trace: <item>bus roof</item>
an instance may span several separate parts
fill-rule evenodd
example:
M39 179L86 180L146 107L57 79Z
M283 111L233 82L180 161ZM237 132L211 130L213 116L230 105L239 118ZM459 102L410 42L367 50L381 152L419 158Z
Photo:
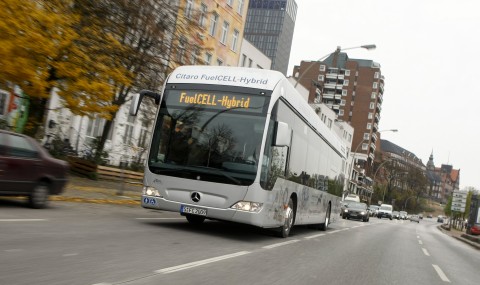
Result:
M261 69L251 68L220 66L180 66L173 71L170 75L167 82L170 83L189 83L204 84L223 85L254 88L268 90L273 90L280 81L286 77L283 74L277 71Z

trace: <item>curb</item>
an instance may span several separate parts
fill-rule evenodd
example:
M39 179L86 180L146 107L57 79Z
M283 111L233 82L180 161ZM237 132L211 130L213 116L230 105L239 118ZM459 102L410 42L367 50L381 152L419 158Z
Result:
M478 250L480 250L480 243L474 242L471 241L465 238L459 236L451 235L453 234L448 234L448 231L442 228L441 224L440 226L437 226L437 227L441 232L450 236L471 246Z

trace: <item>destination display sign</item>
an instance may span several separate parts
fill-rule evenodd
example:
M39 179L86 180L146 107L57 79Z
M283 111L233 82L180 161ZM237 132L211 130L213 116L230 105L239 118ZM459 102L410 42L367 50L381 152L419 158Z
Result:
M224 110L231 109L239 111L256 112L261 113L265 104L270 97L254 95L219 91L191 90L169 90L165 98L167 105L171 107L174 106L185 107L196 106L208 109Z

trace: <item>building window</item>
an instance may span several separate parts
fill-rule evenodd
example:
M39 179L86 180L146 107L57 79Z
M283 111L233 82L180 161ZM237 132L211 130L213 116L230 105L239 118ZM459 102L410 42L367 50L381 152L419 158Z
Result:
M210 20L210 26L209 33L211 36L215 36L217 25L218 20L219 16L217 13L213 13L213 14Z
M376 82L373 83L373 88L376 89L378 88L378 83Z
M197 64L198 55L200 54L200 51L198 47L194 47L194 49L192 53L191 52L190 64L194 65Z
M123 139L123 143L126 144L130 145L132 142L133 133L135 118L137 117L133 116L128 116L127 119L127 121L125 125L125 131Z
M376 103L372 102L370 104L370 109L374 109L375 108L375 104Z
M239 35L239 31L235 29L232 36L232 40L231 47L232 51L236 52L237 48L237 46Z
M373 113L368 113L368 119L373 119Z
M379 77L379 72L375 72L374 77L376 79L380 78Z
M325 71L326 70L326 66L324 65L320 65L319 71Z
M345 106L346 102L347 101L342 99L340 103L341 106Z
M350 76L350 70L345 70L345 76Z
M220 39L220 42L225 45L226 43L228 32L229 27L229 23L226 21L225 20L222 26L222 31Z
M342 96L347 96L348 92L347 90L342 90Z
M362 146L362 150L367 150L368 148L368 143L363 143Z
M372 92L371 97L371 99L375 99L376 97L376 92Z
M217 59L217 64L218 66L222 66L224 63L222 59Z
M186 43L187 41L185 37L181 37L179 41L179 43L177 55L177 61L183 64L184 64L185 58L185 51Z
M187 18L191 18L192 14L193 6L193 0L187 0L187 1L185 9L185 17Z
M201 4L199 20L199 26L203 28L205 27L206 23L207 8L206 4L202 3Z
M233 5L233 0L228 0L226 1L227 5L229 5L231 8Z
M343 116L344 115L344 111L345 110L341 109L339 111L339 116Z
M7 111L7 103L8 103L7 99L9 98L9 94L7 91L1 90L0 91L0 117L5 116Z
M344 80L343 84L344 86L348 86L349 84L349 80Z
M371 123L367 123L367 125L366 129L370 130L372 128L372 124Z
M370 134L368 133L364 133L363 139L365 140L369 140L370 138Z
M324 81L324 76L323 75L319 75L318 77L318 81Z
M327 125L330 129L332 125L332 120L330 119L328 119L328 121Z
M206 65L211 65L212 58L212 54L208 53L206 53L205 60L205 62L208 64Z
M248 67L251 68L253 64L253 60L249 58L249 62Z
M245 67L247 58L248 57L244 54L242 54L242 60L241 67Z
M244 0L239 0L237 8L237 12L238 14L243 15L244 4Z

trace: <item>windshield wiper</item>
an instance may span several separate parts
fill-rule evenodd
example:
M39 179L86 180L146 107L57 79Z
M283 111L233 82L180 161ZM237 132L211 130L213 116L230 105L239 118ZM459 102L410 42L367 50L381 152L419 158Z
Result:
M218 174L227 178L232 181L238 185L242 185L241 181L225 173L218 169L210 167L200 166L193 166L193 167L214 172L216 174Z

